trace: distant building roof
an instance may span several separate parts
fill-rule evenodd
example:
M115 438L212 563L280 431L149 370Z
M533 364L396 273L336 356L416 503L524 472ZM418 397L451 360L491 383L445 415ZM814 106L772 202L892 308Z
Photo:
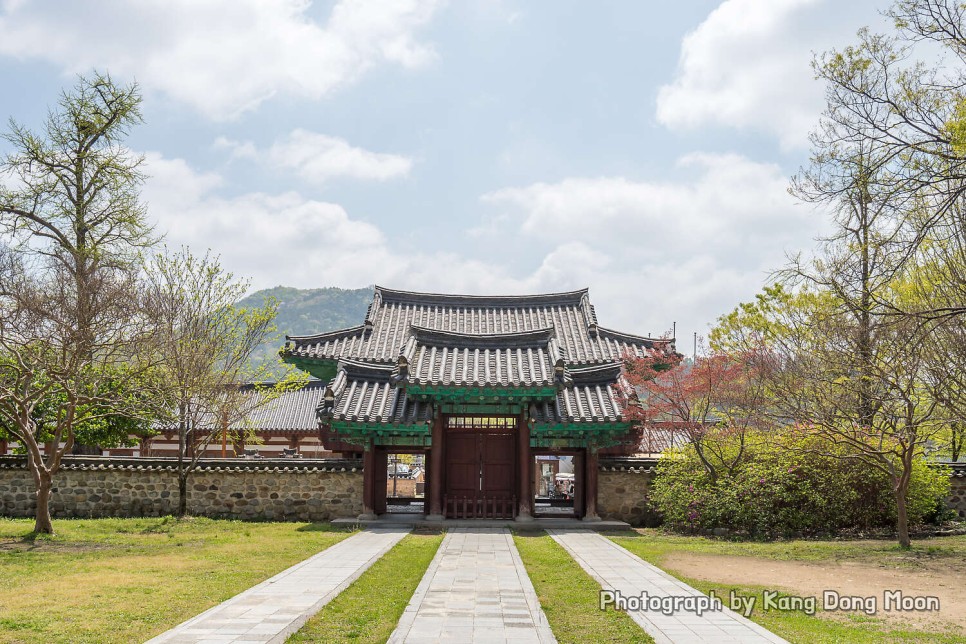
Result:
M254 410L244 420L231 423L229 430L250 429L264 433L317 434L318 427L317 409L320 405L325 390L326 382L312 381L297 390L283 393L273 400L261 405L265 387L274 383L252 383L240 385L240 389L247 394L238 406ZM169 423L156 428L160 431L169 431L175 429L175 425ZM207 415L200 422L213 428L214 419Z

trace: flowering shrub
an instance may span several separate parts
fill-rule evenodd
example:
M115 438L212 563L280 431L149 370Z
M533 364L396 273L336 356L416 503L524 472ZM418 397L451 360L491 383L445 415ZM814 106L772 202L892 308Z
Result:
M720 528L742 531L758 538L797 534L825 534L844 529L888 528L896 524L896 505L887 476L881 471L859 460L848 458L848 447L821 445L819 437L789 434L749 434L743 456L731 471L721 470L715 480L707 473L690 445L669 451L662 459L650 491L651 500L663 515L665 525L677 531L705 532ZM917 524L934 517L937 509L948 492L948 473L920 461L916 463L907 499L909 524ZM836 457L827 453L834 448Z

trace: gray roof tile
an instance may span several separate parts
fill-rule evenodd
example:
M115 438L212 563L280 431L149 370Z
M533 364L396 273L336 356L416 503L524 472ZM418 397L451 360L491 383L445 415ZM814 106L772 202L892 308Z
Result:
M410 339L412 327L444 331L468 335L498 335L537 331L552 328L561 349L573 364L597 364L619 360L627 352L640 356L662 340L621 333L598 326L596 316L589 302L587 289L564 293L523 296L475 296L416 293L391 290L376 285L374 299L363 325L334 332L309 336L291 336L293 357L336 359L345 358L373 362L392 362Z
M323 418L360 423L399 424L423 423L433 417L432 403L418 401L407 393L407 385L494 387L557 387L556 399L535 403L535 420L548 423L620 422L623 416L617 385L621 375L621 362L625 355L641 356L665 346L667 341L626 334L599 326L586 289L571 292L525 296L475 296L432 294L392 290L377 286L364 323L344 330L310 336L289 337L288 357L339 361L338 373L330 385L334 400L331 408L323 410ZM566 380L556 381L554 368L558 363L566 366Z

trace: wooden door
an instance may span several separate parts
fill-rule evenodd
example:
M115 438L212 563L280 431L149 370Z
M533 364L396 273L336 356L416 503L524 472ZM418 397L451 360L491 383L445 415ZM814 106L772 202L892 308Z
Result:
M445 515L451 518L472 518L477 517L500 518L513 518L515 511L516 463L515 458L515 434L493 434L470 431L452 431L447 434L446 457L446 490L444 496Z
M381 515L386 513L387 509L387 489L388 475L387 471L388 461L388 455L385 448L380 448L372 447L375 451L374 460L374 506L373 510L376 515Z
M481 446L480 450L482 455L481 472L481 492L488 497L501 497L508 498L514 496L515 486L515 447L514 434L480 434Z
M479 434L471 433L459 433L451 432L447 438L447 472L446 480L447 494L451 496L462 496L475 497L480 489L480 469Z

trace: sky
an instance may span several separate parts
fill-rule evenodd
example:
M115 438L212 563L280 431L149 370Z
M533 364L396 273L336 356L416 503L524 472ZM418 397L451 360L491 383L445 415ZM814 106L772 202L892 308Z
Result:
M257 289L275 286L360 288L371 284L418 291L482 294L518 294L589 289L601 326L659 337L676 325L679 349L689 348L693 332L704 336L718 317L753 297L790 253L811 250L828 217L787 194L789 180L809 159L808 136L822 114L824 90L810 67L814 55L853 43L858 28L886 29L883 0L576 1L472 0L94 0L90 2L0 0L0 115L35 128L75 77L95 69L142 88L145 123L131 133L127 145L145 156L144 202L167 246L217 254L225 267Z

